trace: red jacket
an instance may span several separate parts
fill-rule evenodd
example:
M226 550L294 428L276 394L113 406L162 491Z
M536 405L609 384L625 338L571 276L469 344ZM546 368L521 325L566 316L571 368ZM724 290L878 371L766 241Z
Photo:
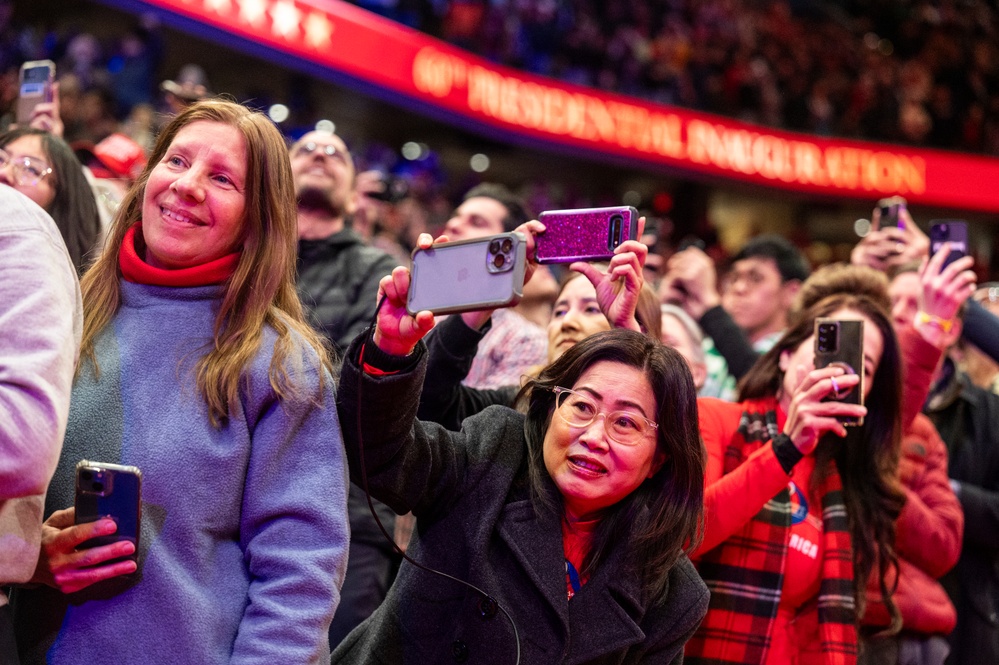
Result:
M896 548L899 561L899 575L894 600L901 614L904 630L927 634L950 634L956 623L955 608L937 579L955 565L960 554L964 522L963 511L949 484L946 447L929 418L918 412L925 400L940 352L923 341L914 330L898 331L905 362L904 415L906 420L900 454L899 475L906 497L906 503L897 521ZM867 608L861 622L868 626L888 626L889 616L880 594L877 572L873 571L867 585ZM895 579L889 579L889 589Z

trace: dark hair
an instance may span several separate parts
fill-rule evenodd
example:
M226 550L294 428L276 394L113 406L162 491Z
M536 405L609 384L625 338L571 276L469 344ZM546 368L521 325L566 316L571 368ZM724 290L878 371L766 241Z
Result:
M521 394L529 395L525 431L529 451L528 462L532 496L538 509L552 509L545 487L551 480L544 462L543 444L554 411L555 395L551 389L556 386L572 387L586 370L599 361L618 362L641 370L651 384L656 404L657 450L666 455L662 467L629 495L608 509L595 531L591 549L584 563L583 575L590 574L606 561L615 543L630 543L627 564L642 577L645 589L655 598L666 592L668 572L685 550L694 548L699 540L703 503L705 458L699 435L695 389L689 368L680 353L647 335L629 330L615 329L593 335L574 345L525 386Z
M783 237L775 235L762 235L749 240L732 259L732 263L751 258L770 259L774 261L783 282L795 280L804 281L809 277L810 267L805 257L796 247Z
M41 140L41 147L52 170L54 197L47 210L53 219L63 238L70 256L79 274L83 272L92 259L91 252L95 250L100 237L101 227L98 206L90 185L74 152L64 140L48 132L28 127L21 127L0 133L0 148L4 148L14 141L26 136L38 136Z
M899 348L888 311L875 299L868 295L842 292L824 298L802 313L773 348L761 357L745 376L740 385L740 401L776 396L781 392L784 374L779 368L779 358L784 351L793 352L813 335L814 321L845 308L856 310L866 316L879 330L883 339L883 351L866 400L868 412L863 426L850 428L844 440L827 434L816 449L816 470L812 482L817 486L833 459L841 476L854 556L854 591L859 617L863 613L866 584L873 569L877 565L880 590L892 620L892 632L901 627L901 617L887 586L889 568L899 567L895 549L895 521L906 501L897 481L898 453L901 439L902 385L902 368Z
M476 197L484 197L492 199L498 202L506 208L507 214L503 221L504 232L512 231L525 222L529 221L532 217L524 201L505 186L493 183L483 183L474 187L465 194L462 200L463 202Z

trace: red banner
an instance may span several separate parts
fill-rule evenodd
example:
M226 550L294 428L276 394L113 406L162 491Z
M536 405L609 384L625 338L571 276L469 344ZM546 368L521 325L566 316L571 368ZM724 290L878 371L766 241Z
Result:
M835 140L775 130L568 84L499 66L426 35L337 0L141 0L224 32L444 111L465 122L594 153L670 167L676 170L826 196L844 196L868 200L896 194L926 205L999 212L999 196L993 188L999 181L999 160L957 153L859 141Z

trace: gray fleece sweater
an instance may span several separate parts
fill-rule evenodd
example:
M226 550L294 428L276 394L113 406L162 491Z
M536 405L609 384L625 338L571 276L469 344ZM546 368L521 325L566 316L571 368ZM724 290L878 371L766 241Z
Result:
M328 661L327 629L337 603L346 563L349 536L346 515L347 475L331 377L325 376L322 407L307 399L278 401L267 378L276 334L267 327L259 353L247 368L238 404L224 427L213 429L191 371L212 332L218 287L168 288L122 282L123 306L96 343L99 379L88 362L74 388L64 449L47 498L46 513L73 505L75 464L81 459L135 465L143 471L143 509L137 574L101 583L67 597L51 589L19 590L14 597L15 625L23 663L159 663L205 665L228 663L324 663ZM318 391L319 370L314 356L303 348L301 366L288 369L313 397Z

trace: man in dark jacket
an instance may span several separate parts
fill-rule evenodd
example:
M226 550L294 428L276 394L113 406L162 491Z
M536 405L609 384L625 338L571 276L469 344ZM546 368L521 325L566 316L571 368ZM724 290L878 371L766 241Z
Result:
M379 280L396 266L395 259L380 250L367 246L347 223L355 207L355 166L342 138L329 132L312 131L291 146L290 153L298 207L299 254L298 259L298 292L314 326L328 338L339 356L356 335L367 326L375 313ZM341 593L341 601L330 628L330 643L333 648L381 603L391 582L396 562L390 545L384 538L369 510L364 490L351 484L348 501L348 510L351 532L348 567ZM390 534L394 530L394 513L383 504L374 501L380 520Z
M367 326L374 314L379 280L396 266L396 260L386 253L366 245L346 222L356 206L354 162L343 141L336 134L314 131L306 134L292 146L290 152L298 206L299 253L298 264L298 290L303 303L310 311L314 324L335 346L338 353L342 353L352 339Z

